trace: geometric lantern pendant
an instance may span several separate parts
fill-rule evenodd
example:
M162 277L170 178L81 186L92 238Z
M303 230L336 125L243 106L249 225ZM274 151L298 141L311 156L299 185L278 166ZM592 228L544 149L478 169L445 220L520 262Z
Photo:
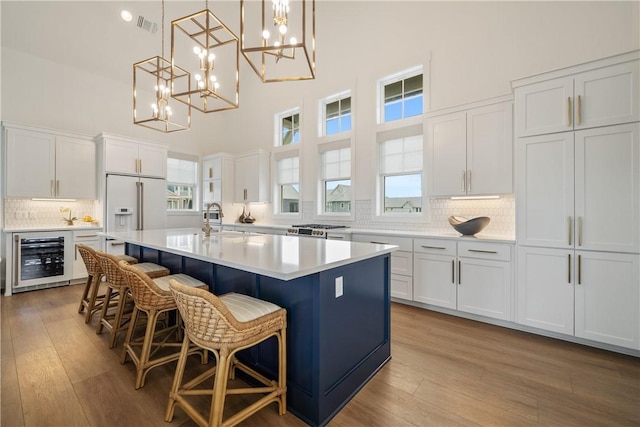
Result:
M253 69L263 82L275 82L314 79L316 70L315 55L315 0L241 0L241 20L240 24L241 32L241 52Z
M208 9L172 21L171 38L171 61L173 73L171 92L172 97L184 103L189 103L194 108L205 113L220 111L238 108L239 104L239 44L238 37ZM190 86L178 81L181 69L174 64L179 63L191 75Z
M133 100L134 124L136 124L167 133L189 129L191 120L190 107L188 103L171 102L170 96L172 80L172 68L170 62L160 56L156 56L134 64L133 69L133 81L134 93ZM190 80L189 73L175 66L174 82L188 85Z

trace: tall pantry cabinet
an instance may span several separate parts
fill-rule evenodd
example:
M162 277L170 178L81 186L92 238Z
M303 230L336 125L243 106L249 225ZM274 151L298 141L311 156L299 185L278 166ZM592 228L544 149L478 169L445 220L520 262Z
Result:
M517 322L532 327L635 350L640 350L640 172L640 102L639 50L625 54L514 81L517 148L516 198L518 257L517 298Z

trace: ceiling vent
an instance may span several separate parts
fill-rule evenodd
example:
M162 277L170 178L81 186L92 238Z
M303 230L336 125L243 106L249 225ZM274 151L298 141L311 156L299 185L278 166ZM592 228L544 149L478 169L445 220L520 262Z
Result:
M156 33L158 28L158 27L157 23L151 21L142 16L139 16L137 22L137 27L151 33Z

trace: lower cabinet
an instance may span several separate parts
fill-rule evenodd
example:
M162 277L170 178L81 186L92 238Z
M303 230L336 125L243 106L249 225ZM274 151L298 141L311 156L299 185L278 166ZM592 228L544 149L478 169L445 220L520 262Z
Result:
M512 320L512 291L511 244L477 242L459 242L448 240L426 239L414 239L414 301L503 320Z
M77 248L76 244L81 243L94 249L95 250L102 250L102 246L100 236L96 233L103 230L95 230L79 231L73 231L74 255L72 273L72 279L79 279L87 277L87 271L83 260Z
M391 267L390 288L390 293L391 297L410 301L413 299L413 269L412 238L408 237L387 236L383 235L352 233L351 241L383 244L398 245L400 249L391 253L390 261Z
M632 349L640 349L640 255L591 251L580 251L532 247L519 247L518 252L517 323L529 326Z

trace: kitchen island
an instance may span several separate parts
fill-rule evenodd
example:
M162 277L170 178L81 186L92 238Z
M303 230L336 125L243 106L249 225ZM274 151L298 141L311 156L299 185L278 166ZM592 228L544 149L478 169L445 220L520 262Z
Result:
M390 358L390 254L397 246L299 237L227 232L212 233L208 238L198 229L177 229L103 233L108 237L126 241L126 253L146 262L154 262L167 267L174 273L189 274L209 284L211 292L219 295L229 292L239 292L272 302L287 310L287 409L310 425L325 425ZM275 379L277 369L277 345L275 339L271 339L245 352L242 360Z

